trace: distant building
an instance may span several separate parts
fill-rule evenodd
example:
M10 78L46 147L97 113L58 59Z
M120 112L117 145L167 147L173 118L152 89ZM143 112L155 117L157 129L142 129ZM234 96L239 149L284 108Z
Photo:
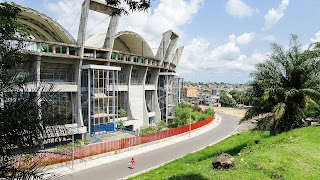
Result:
M198 92L198 87L184 87L183 96L185 98L190 98L199 97L197 96Z
M212 89L212 95L217 95L217 89Z

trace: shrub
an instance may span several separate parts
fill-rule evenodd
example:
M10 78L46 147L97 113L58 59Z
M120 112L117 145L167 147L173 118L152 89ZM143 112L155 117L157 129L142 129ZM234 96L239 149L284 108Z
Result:
M123 109L119 109L118 112L119 117L126 117L126 111Z
M84 139L79 139L74 142L74 146L75 148L80 147L82 147L89 144L88 140ZM56 146L56 151L67 150L72 148L72 142L71 142L69 143L68 143L64 145L60 145Z
M118 128L120 129L124 129L125 128L124 123L121 119L118 123Z

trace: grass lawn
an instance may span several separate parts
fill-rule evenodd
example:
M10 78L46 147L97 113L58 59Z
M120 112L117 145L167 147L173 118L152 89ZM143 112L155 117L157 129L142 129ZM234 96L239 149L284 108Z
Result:
M320 179L320 127L312 126L310 127L296 129L289 132L283 133L276 136L269 136L268 132L263 133L254 131L249 131L234 135L214 145L171 162L161 167L130 179L159 179L182 180L196 180L219 179L269 179L273 178L278 179ZM235 166L227 171L217 171L212 168L212 162L222 151L235 157ZM260 144L255 144L255 140L261 140Z

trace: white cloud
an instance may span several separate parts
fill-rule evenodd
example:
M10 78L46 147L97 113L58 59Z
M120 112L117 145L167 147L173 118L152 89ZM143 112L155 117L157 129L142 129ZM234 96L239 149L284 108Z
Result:
M266 15L264 16L265 22L263 29L264 30L270 29L273 25L277 23L284 15L284 12L289 4L289 0L282 0L281 4L279 5L278 9L273 9L275 8L270 9Z
M320 31L319 31L315 33L315 38L311 38L310 40L312 43L319 42L320 42Z
M269 35L265 36L261 38L263 40L270 41L274 41L277 39L272 35Z
M226 8L226 12L231 15L236 17L243 18L248 17L253 15L255 11L254 10L254 9L250 7L241 0L229 0L227 3ZM256 11L258 11L257 9Z
M236 46L235 41L236 43L236 38L234 34L233 34L229 36L229 42L225 44L221 45L217 47L211 51L210 56L211 59L215 59L227 61L231 61L239 57L240 53L240 48Z
M178 72L180 75L188 77L193 72L200 72L211 76L213 73L215 77L218 73L223 74L228 76L229 80L234 79L239 79L239 77L234 77L236 72L243 78L242 82L246 82L249 78L248 74L254 70L254 65L259 62L263 61L266 57L266 53L254 52L248 55L242 54L240 48L236 44L236 36L232 34L229 37L229 41L223 44L219 45L214 48L211 48L211 44L205 40L201 39L193 39L190 43L186 45L178 67ZM227 77L221 77L227 79Z
M249 43L254 39L255 35L255 33L253 32L249 33L245 33L238 37L237 36L237 40L236 38L238 44L244 45Z
M136 12L132 13L128 16L121 17L119 22L118 31L127 30L133 31L139 34L147 41L158 37L160 37L155 40L160 41L163 33L171 29L177 32L181 36L183 36L183 32L180 28L181 25L191 22L193 15L197 13L204 1L204 0L165 0L160 0L159 5L151 12ZM81 5L83 0L61 0L57 3L49 3L45 0L46 5L45 7L57 17L57 21L61 24L68 30L74 19L81 10ZM94 34L108 31L107 30L109 21L108 16L96 12L90 11L88 21L87 30L93 29L88 34ZM80 15L78 15L77 19L70 29L71 34L76 37L78 30ZM160 42L152 41L150 45L154 48L158 46ZM99 24L102 20L103 22Z

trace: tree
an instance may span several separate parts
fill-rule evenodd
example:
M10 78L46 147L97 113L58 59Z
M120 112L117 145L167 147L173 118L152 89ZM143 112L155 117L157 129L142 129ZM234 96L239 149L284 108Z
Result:
M44 131L44 126L58 124L63 120L59 115L52 113L44 113L43 109L51 109L55 105L51 98L53 94L49 94L52 86L35 87L31 92L27 87L26 84L34 83L35 79L34 74L15 70L15 66L22 63L28 62L28 59L24 58L20 51L25 45L20 39L28 37L29 32L16 22L17 15L22 11L12 3L0 3L0 100L1 98L0 110L0 179L4 178L13 179L39 179L43 178L45 174L42 168L38 168L40 161L33 161L29 158L40 151L42 144L42 139ZM41 93L44 90L49 92L47 94ZM59 177L51 177L56 179Z
M114 9L112 14L115 15L123 15L121 14L128 15L130 10L132 12L137 11L147 11L150 7L151 9L151 1L149 0L137 0L139 1L131 0L105 0L105 2L109 5L116 7L118 8Z
M233 97L232 98L238 102L242 101L241 100L240 98L242 94L240 91L236 90L230 90L229 94Z
M225 91L220 91L220 93L219 97L220 97L219 101L221 104L221 106L226 107L232 107L236 106L236 104L235 100L234 100L230 97L227 95Z
M303 126L303 119L305 116L303 110L306 104L306 98L308 97L314 100L318 100L320 97L320 78L319 74L320 70L320 65L317 53L309 50L303 52L296 36L292 34L290 41L289 49L287 50L277 44L271 44L272 53L267 60L256 65L256 70L250 75L254 78L251 83L252 89L250 96L250 102L252 102L252 107L247 112L242 121L261 115L265 116L258 121L258 129L263 130L269 129L272 135Z

